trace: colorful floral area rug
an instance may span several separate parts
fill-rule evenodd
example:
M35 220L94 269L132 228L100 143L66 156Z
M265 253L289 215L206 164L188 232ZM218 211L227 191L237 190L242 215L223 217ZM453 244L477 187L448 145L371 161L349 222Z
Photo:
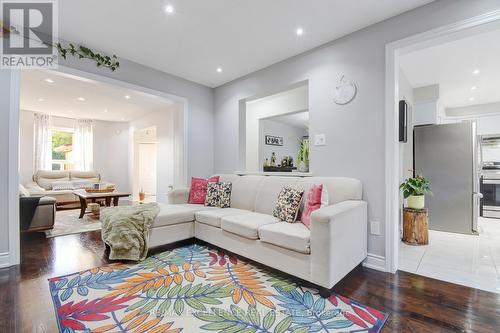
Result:
M121 332L148 333L201 332L247 333L258 332L281 333L290 332L298 333L309 332L379 332L387 318L386 314L338 295L332 295L329 299L321 298L316 290L305 288L282 276L223 252L200 245L190 245L154 255L135 265L114 264L69 275L49 279L50 292L55 308L59 331L64 333L83 332Z

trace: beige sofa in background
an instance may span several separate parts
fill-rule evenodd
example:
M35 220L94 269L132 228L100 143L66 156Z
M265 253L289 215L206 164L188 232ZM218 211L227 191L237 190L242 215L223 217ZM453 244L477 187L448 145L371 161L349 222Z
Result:
M101 182L101 179L99 173L95 171L37 171L33 176L33 181L25 185L31 196L49 196L56 199L56 204L58 207L63 206L66 208L75 208L80 206L79 198L74 195L72 190L53 190L53 185L54 181L63 181L86 180L93 183Z

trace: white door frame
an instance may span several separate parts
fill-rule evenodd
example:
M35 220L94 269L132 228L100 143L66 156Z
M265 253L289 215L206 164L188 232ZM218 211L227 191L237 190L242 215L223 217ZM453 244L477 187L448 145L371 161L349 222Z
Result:
M395 273L398 269L399 231L399 221L400 217L399 206L399 164L398 119L397 114L399 98L399 56L409 52L458 39L467 36L500 28L500 10L497 10L426 32L386 44L385 103L385 133L386 195L386 242L385 246L386 258L386 271Z
M20 264L19 195L19 191L18 187L19 183L19 126L21 78L21 70L17 69L12 69L11 74L9 125L8 178L8 212L9 224L8 222L9 242L8 263L0 265L2 267L6 267ZM61 65L55 71L78 76L123 87L176 101L182 103L183 107L182 113L183 131L183 139L182 174L181 178L184 185L188 183L188 167L187 163L188 141L188 100L187 98L148 88L102 75L92 73Z

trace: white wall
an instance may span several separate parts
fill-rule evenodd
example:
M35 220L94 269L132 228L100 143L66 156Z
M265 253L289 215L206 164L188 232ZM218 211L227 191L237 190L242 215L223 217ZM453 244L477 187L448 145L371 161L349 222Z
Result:
M384 110L385 84L385 45L390 42L500 8L499 0L446 0L435 2L361 30L320 47L243 77L215 89L215 172L232 172L238 169L240 161L239 146L239 100L306 80L309 84L310 137L325 132L327 145L317 147L311 145L311 159L315 165L311 169L314 174L328 176L346 176L361 179L364 187L363 195L369 206L369 220L381 222L381 236L369 235L368 250L371 254L385 256L385 136L385 114ZM344 74L358 84L358 95L354 101L344 106L336 105L332 99L332 92L339 79Z
M94 169L99 172L103 181L114 183L119 191L131 191L132 189L129 177L129 124L126 122L115 122L94 120L93 130L94 136Z
M134 131L156 126L156 130L157 164L156 168L157 172L157 190L156 197L158 202L167 202L166 194L170 185L175 185L174 158L174 114L175 110L169 109L165 109L164 111L154 112L134 120L130 124L130 133L129 137L130 147L133 147L133 151L130 157L129 164L131 172L130 176L133 183L133 194L138 195L140 185L138 182L139 177L138 168L133 167L138 164L138 143L134 138Z
M305 129L269 119L261 119L260 122L261 133L260 138L259 152L260 158L260 170L262 170L262 166L266 158L270 161L272 152L275 152L276 156L276 163L279 164L284 156L292 156L295 165L297 165L297 157L301 138L308 135L308 131ZM283 137L283 146L265 145L265 135L267 135Z
M259 146L261 138L259 127L259 123L260 119L287 114L307 110L309 102L308 99L308 91L307 86L302 86L288 91L266 97L258 100L250 101L246 103L246 142L241 144L246 146L246 171L256 172L262 170L262 165L259 156Z

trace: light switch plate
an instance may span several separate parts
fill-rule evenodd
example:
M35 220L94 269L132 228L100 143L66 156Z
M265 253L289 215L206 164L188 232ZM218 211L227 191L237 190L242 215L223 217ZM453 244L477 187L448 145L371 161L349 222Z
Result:
M370 233L373 235L380 235L380 223L377 221L371 221L370 224Z
M322 146L326 145L326 135L324 134L318 134L314 136L314 145L317 146Z

